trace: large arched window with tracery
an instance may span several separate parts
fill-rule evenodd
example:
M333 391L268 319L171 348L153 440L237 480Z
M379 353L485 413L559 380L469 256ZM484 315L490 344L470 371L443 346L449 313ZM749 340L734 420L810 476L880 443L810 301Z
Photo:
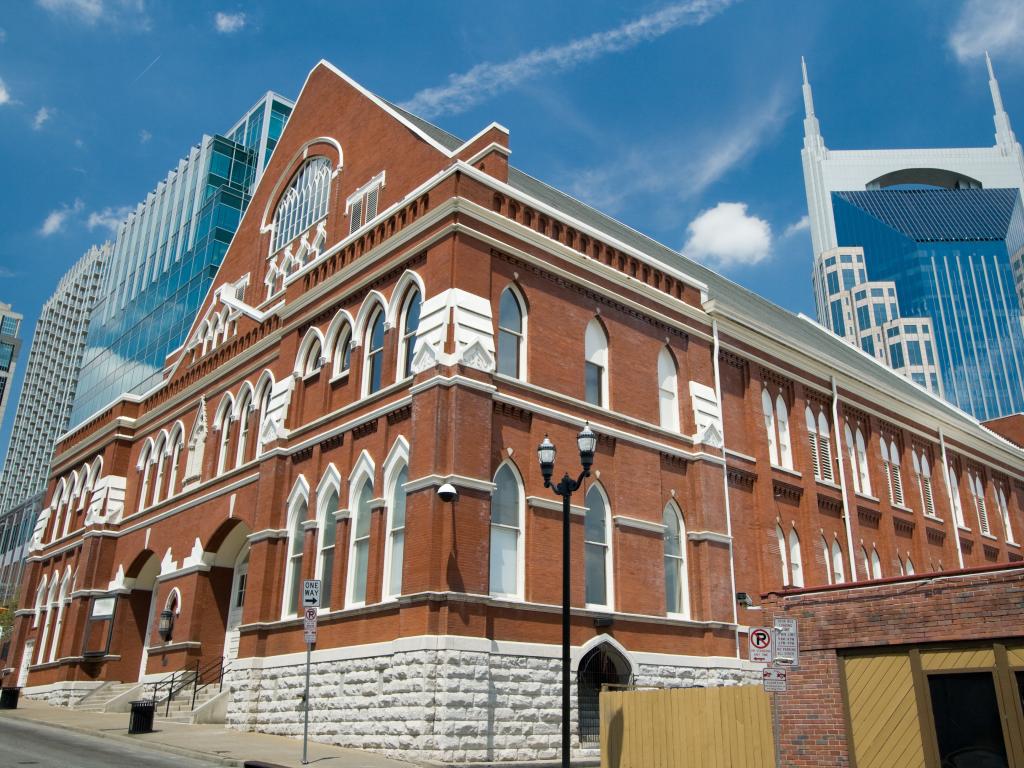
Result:
M325 217L327 213L331 174L331 163L326 157L318 156L310 159L301 167L282 197L274 214L272 252L276 252L321 219Z

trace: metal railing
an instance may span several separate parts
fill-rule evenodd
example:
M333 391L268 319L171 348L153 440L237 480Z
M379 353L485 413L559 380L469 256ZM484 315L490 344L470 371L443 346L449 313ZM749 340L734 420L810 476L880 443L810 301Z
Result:
M166 702L165 716L169 716L170 703L176 695L193 683L199 669L199 662L197 661L195 667L183 668L160 680L153 683L153 689L152 700L154 704ZM162 694L163 690L167 693Z
M196 700L199 693L212 685L218 685L218 692L222 692L225 673L229 665L224 663L224 658L220 657L201 669L197 666L193 687L191 710L195 709Z

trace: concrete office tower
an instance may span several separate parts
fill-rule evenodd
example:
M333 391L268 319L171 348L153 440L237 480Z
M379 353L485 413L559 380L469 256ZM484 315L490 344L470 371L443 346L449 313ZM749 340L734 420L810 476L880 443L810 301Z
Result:
M11 305L0 302L0 425L2 425L7 402L10 396L20 344L19 333L22 315L11 311Z
M167 356L180 346L196 311L203 300L293 107L293 102L269 91L224 135L204 136L120 226L90 332L70 424L76 427L122 394L144 392L159 383Z
M93 308L111 252L110 242L91 248L62 278L55 292L43 306L36 324L0 481L0 513L44 490L56 439L67 427Z
M1020 200L1024 185L1024 153L1013 134L989 60L989 82L995 109L995 146L982 148L908 149L834 151L825 147L804 65L803 93L805 106L803 166L815 263L813 281L819 322L842 336L850 335L836 321L851 319L827 282L826 261L835 248L862 248L864 265L872 281L891 282L906 320L930 318L941 390L946 399L983 420L1024 410L1024 335L1021 310L1024 240L1024 209ZM894 352L905 357L905 340L897 334ZM926 385L935 391L929 375Z

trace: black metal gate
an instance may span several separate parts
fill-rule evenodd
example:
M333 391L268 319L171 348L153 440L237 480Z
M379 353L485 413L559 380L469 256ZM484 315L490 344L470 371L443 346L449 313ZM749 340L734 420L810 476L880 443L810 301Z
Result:
M595 745L599 742L600 729L599 695L604 685L628 686L632 684L632 676L629 664L621 654L608 644L603 644L591 650L581 661L577 673L579 739L581 744Z

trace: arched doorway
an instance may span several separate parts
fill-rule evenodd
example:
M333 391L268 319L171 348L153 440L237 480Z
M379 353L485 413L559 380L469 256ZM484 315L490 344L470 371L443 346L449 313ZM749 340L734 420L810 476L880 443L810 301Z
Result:
M225 665L236 659L240 638L239 628L241 624L247 584L247 576L250 550L248 545L245 545L239 554L234 567L231 591L231 600L229 605L223 656Z
M224 628L222 657L225 665L237 657L239 643L239 631L242 621L247 582L250 548L248 542L249 528L243 521L232 519L223 523L206 543L205 551L215 553L211 575L219 616ZM209 616L208 621L213 622L213 616Z
M125 573L126 578L135 579L131 589L130 603L137 628L140 632L141 647L138 680L142 680L146 672L148 661L148 654L156 611L157 592L156 587L156 580L160 570L160 561L153 552L146 550L138 555ZM137 614L140 609L142 614Z
M632 671L628 660L608 642L602 642L588 652L581 660L577 671L578 716L580 744L595 746L599 743L600 729L599 696L603 685L629 685L632 680Z

